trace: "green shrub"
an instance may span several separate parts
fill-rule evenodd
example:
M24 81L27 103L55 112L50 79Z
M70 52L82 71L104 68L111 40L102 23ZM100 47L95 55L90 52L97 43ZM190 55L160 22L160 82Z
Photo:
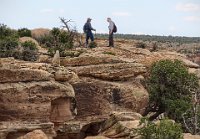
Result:
M93 41L91 42L90 42L88 46L89 48L93 48L97 47L97 43Z
M155 114L149 118L151 120L155 119L158 115L165 112L168 117L178 122L182 122L182 120L181 116L187 109L191 108L192 103L191 99L192 93L191 95L191 90L195 91L199 87L198 83L198 79L196 75L188 73L188 72L187 68L183 65L183 63L177 60L173 61L169 60L162 60L153 64L150 70L150 76L148 80L147 81L147 88L149 92L149 105L146 110L146 114L150 112L155 112Z
M144 126L138 130L138 134L141 135L142 139L183 139L183 135L182 134L183 132L181 128L181 125L173 122L170 120L165 119L160 121L160 123L156 124L145 119L142 119L140 123L140 124Z
M21 48L19 45L19 36L18 36L16 31L12 30L5 25L1 24L0 25L0 57L15 57L13 58L29 61L33 61L37 60L38 54L37 56L38 48L37 50L36 44L31 41L28 41L21 43ZM18 30L19 35L25 34L30 31L27 30L29 29L24 29L26 28Z
M48 53L52 56L55 54L56 50L59 50L60 54L61 57L65 57L65 51L69 50L71 47L72 46L68 43L59 43L58 45L50 46L52 47L48 48Z
M20 28L22 29L18 29L18 35L21 37L31 37L31 30L30 30L26 28Z
M53 41L54 38L52 38L54 37L50 34L42 36L41 36L37 38L35 38L40 45L41 46L46 48L50 48L54 42Z
M35 43L31 41L26 41L22 43L21 42L21 46L22 46L24 50L38 50L38 48L37 48Z
M182 122L182 114L188 110L191 109L192 104L191 104L190 100L186 101L183 99L168 100L170 99L166 100L166 112L168 116L169 117L173 119L178 122Z
M15 50L17 49L18 45L18 36L16 31L9 28L5 25L4 24L0 24L0 57L12 57Z
M38 57L38 53L37 55L38 51L38 47L37 49L36 44L31 41L26 41L22 43L21 42L22 49L23 49L21 53L21 57L16 55L15 57L21 59L25 60L26 61L36 61ZM18 54L20 54L19 52Z
M60 29L58 28L53 28L50 32L54 37L58 37L60 33Z
M11 37L7 37L3 39L0 39L0 57L12 57L14 52L18 47L18 40L15 38Z
M8 37L14 38L18 38L18 36L17 31L13 30L9 28L5 25L4 24L0 24L0 40L3 39L7 38Z
M59 50L60 54L61 57L65 56L65 51L73 48L74 38L74 36L68 32L64 30L60 30L59 28L53 28L50 32L50 34L48 35L43 36L39 38L37 38L37 40L40 44L42 46L47 48L48 49L48 53L52 56L55 54L56 50Z

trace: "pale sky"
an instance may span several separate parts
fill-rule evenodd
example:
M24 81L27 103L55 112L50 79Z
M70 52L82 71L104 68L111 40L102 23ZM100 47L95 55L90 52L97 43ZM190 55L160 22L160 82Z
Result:
M12 28L16 29L25 27L30 29L37 28L46 28L61 27L61 23L58 17L63 17L66 19L70 19L74 21L72 25L77 27L79 32L83 32L82 28L87 18L88 17L92 18L92 26L97 30L96 33L106 33L108 30L108 24L106 21L106 17L111 17L117 26L118 28L118 33L129 34L163 35L168 36L168 35L179 36L200 37L200 0L132 0L74 0L0 0L0 22L7 25Z

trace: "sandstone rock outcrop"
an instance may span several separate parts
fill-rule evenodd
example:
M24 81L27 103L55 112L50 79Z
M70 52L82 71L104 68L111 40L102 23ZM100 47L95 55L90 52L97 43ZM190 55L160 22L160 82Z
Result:
M39 121L35 122L31 121L16 121L14 122L1 122L0 125L0 138L3 139L16 139L18 138L23 139L30 139L29 137L38 137L37 132L29 133L30 132L37 130L38 131L39 129L39 136L42 135L42 137L48 137L48 139L53 139L51 138L56 136L55 130L54 132L54 127L53 123L40 123ZM28 132L28 137L27 137L26 133L27 134ZM43 131L44 133L42 133ZM45 133L45 135L43 134ZM25 138L26 136L27 138Z
M49 120L49 118L54 122L56 117L63 122L64 121L72 118L74 116L71 112L71 102L75 95L72 86L69 84L62 84L58 82L54 81L55 80L53 74L41 69L36 69L37 65L28 68L22 66L26 63L18 63L14 60L9 62L7 61L0 69L0 95L1 100L0 104L1 110L0 116L1 121L5 120L20 119L30 119L35 120L33 119ZM58 118L57 112L65 110L60 116L61 119ZM46 65L44 68L49 69ZM62 121L62 117L65 117ZM43 64L39 66L44 66ZM61 100L65 100L64 102ZM59 101L59 103L55 102ZM34 63L31 64L34 65Z
M10 138L11 135L16 136L14 132L18 132L22 135L39 128L46 133L45 126L40 127L40 123L44 125L47 123L52 122L56 123L59 122L64 122L74 118L76 114L76 105L74 89L68 82L74 75L74 73L64 70L65 75L62 80L58 77L59 71L63 71L62 67L54 67L48 64L42 63L32 63L21 61L15 60L11 58L2 58L1 60L0 75L0 126L0 134L4 134L4 138ZM3 123L6 122L14 126L19 127L14 131ZM29 126L32 127L32 125L22 124L23 122L30 123L36 123L35 127L29 129ZM17 121L21 121L16 126L15 122ZM53 130L54 125L51 123L51 127Z
M52 60L52 65L56 66L60 66L60 54L58 50L56 50L56 54L55 52L53 59Z
M31 132L26 134L26 135L23 136L16 139L49 139L45 134L43 131L39 130L35 130Z
M109 119L106 120L104 124L102 124L102 125L99 132L101 133L99 134L109 138L125 138L123 139L133 138L137 136L136 130L139 128L139 123L140 119L142 116L137 113L123 112L119 112L112 114Z
M185 133L187 134L184 134L183 138L186 139L200 139L200 135L193 135L189 133Z
M11 58L0 59L0 137L3 139L14 137L20 137L30 135L29 132L39 129L43 131L49 138L62 139L103 138L138 138L133 130L138 128L139 120L144 110L148 103L148 93L145 87L144 80L148 73L148 70L152 63L162 59L177 59L182 61L194 73L198 72L199 65L190 61L183 55L173 52L162 51L152 52L146 49L136 48L131 44L125 47L123 45L123 41L116 48L99 47L92 49L84 49L84 51L79 57L69 58L55 58L53 65L47 56L39 61L49 61L46 63L32 63L15 60ZM17 128L11 128L13 123L19 121L19 125L13 125ZM34 126L28 125L33 122ZM11 126L6 126L11 122ZM56 132L57 136L53 133ZM28 122L25 124L22 122Z
M74 88L76 94L78 117L84 117L96 115L108 115L110 111L124 109L141 113L145 110L144 109L148 103L148 94L144 87L143 81L147 74L148 70L152 63L162 59L170 59L172 60L177 59L182 61L188 67L196 70L199 66L191 61L187 60L186 56L173 52L164 51L152 52L146 49L137 48L130 46L124 47L114 47L116 48L99 47L92 49L85 50L86 52L82 53L79 57L73 58L61 58L61 65L64 66L71 71L73 71L79 76L80 80L71 83Z
M143 113L144 109L148 102L148 93L140 83L133 82L121 83L116 83L86 78L81 78L83 79L78 82L72 83L72 87L73 86L76 93L75 97L77 101L77 117L82 118L89 116L103 116L107 117L112 111L121 110L126 110L138 112Z

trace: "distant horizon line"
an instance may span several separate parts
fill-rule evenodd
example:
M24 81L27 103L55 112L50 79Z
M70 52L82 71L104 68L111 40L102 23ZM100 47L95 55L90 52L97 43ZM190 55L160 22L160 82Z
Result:
M194 38L200 38L200 36L193 36L179 35L165 35L151 34L144 34L130 33L116 33L114 34L125 35L130 35L145 36L155 36L160 37L158 36L167 37L179 37ZM5 24L2 25L5 25L10 28L13 29L18 30L19 29L26 28L30 30L41 29L45 29L52 30L54 28L62 28L60 27L51 27L53 28L43 27L29 28L27 27L13 28L10 27ZM102 33L104 32L100 33L97 32L97 33L94 34L105 34L105 35L109 33ZM77 32L80 33L85 34L83 32L79 31Z

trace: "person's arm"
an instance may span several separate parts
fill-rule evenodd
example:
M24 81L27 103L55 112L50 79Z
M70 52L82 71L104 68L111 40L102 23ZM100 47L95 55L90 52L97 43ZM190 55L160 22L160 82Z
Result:
M89 29L92 30L96 31L96 29L94 29L91 25L91 23L89 23Z

